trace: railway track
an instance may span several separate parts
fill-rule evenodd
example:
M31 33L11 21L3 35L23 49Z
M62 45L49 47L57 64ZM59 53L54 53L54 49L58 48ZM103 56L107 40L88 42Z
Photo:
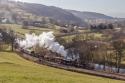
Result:
M56 63L48 61L34 57L26 54L19 51L16 51L19 55L25 59L35 62L39 64L45 65L57 68L62 69L69 71L80 73L82 73L90 75L98 76L112 79L121 80L125 81L125 75L124 74L110 73L100 71L90 70L79 68L77 68L72 66L68 66Z

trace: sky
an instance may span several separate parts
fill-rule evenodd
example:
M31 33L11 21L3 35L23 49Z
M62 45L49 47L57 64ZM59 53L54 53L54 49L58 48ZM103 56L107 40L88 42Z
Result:
M18 1L27 2L36 3L43 4L49 6L55 6L60 7L65 9L69 9L82 11L86 11L93 12L102 13L110 16L117 17L125 18L125 0L15 0Z

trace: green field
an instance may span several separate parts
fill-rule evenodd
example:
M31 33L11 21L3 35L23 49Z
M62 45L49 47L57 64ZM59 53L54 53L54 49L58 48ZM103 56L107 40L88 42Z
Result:
M55 33L53 34L58 34L59 32L59 31L54 29L48 28L42 28L38 27L28 26L28 28L27 29L23 29L22 26L23 25L11 24L1 24L0 27L1 28L11 29L12 30L18 34L16 35L23 36L27 33L32 32L33 32L37 34L41 34L43 32L47 32L52 31Z
M75 73L59 69L49 67L37 64L26 60L22 58L16 54L11 52L0 52L0 83L125 83L124 81L113 80L111 79L99 77L93 76L88 75L84 74Z

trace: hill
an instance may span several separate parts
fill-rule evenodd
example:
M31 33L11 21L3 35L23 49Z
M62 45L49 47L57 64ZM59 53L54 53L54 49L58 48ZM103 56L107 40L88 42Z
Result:
M18 4L21 9L33 14L40 16L50 17L51 18L59 22L60 24L61 22L64 23L75 24L79 24L79 25L83 23L83 21L81 21L81 19L73 15L72 13L68 12L65 10L64 9L52 6L47 6L40 4L26 3L18 3Z
M32 3L27 3L11 1L5 0L0 0L0 9L1 9L0 13L0 17L8 18L13 23L17 21L20 22L23 20L36 20L34 21L39 20L40 22L43 17L46 18L47 21L50 20L48 21L52 20L58 23L63 24L76 24L80 26L85 26L87 25L87 21L85 20L95 20L95 19L100 21L100 19L107 20L108 20L112 21L113 17L105 15L100 13L92 12L84 12L72 10L68 10L57 7L52 6L48 6L40 4Z
M31 62L28 61L22 58L18 55L16 53L10 52L0 52L0 83L125 83L122 81L115 80L104 78L93 76L88 75L84 74L75 73L59 69L49 67L41 65Z
M84 12L72 10L69 10L69 12L70 12L76 16L82 19L82 20L89 19L110 19L108 20L113 19L113 17L105 15L100 13L92 12Z
M0 17L1 19L6 18L10 21L12 22L10 23L16 23L16 21L28 20L33 21L31 20L38 21L44 20L41 18L45 18L46 21L47 19L47 22L52 20L52 21L57 22L61 24L70 24L85 25L86 23L84 22L79 18L73 15L72 13L68 12L65 10L64 9L52 6L46 6L41 4L29 3L18 2L6 0L4 1L5 0L0 0L0 9L1 9L0 13Z

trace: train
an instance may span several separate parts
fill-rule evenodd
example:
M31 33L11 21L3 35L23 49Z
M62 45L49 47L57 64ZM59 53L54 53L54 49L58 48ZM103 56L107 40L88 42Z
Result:
M30 56L35 57L39 59L39 63L40 62L43 60L56 63L63 65L76 67L79 68L93 69L94 68L92 64L91 63L85 64L80 62L79 57L76 58L76 56L74 59L73 55L75 54L69 52L73 52L73 49L68 49L70 50L67 55L68 55L68 57L64 57L59 54L53 52L46 49L45 50L47 51L43 52L40 53L33 50L26 49L22 48L19 47L17 43L14 44L15 49L19 49L17 50L20 51L20 52ZM76 53L75 55L77 55ZM69 57L70 55L70 59Z
M35 57L39 59L39 61L44 60L51 62L52 62L64 65L73 66L77 67L81 67L78 62L79 61L75 60L68 59L64 57L63 57L60 55L56 53L54 53L50 51L47 51L49 52L45 54L47 55L44 55L37 53L34 51L26 49L21 48L19 49L21 53L24 53L30 56Z

